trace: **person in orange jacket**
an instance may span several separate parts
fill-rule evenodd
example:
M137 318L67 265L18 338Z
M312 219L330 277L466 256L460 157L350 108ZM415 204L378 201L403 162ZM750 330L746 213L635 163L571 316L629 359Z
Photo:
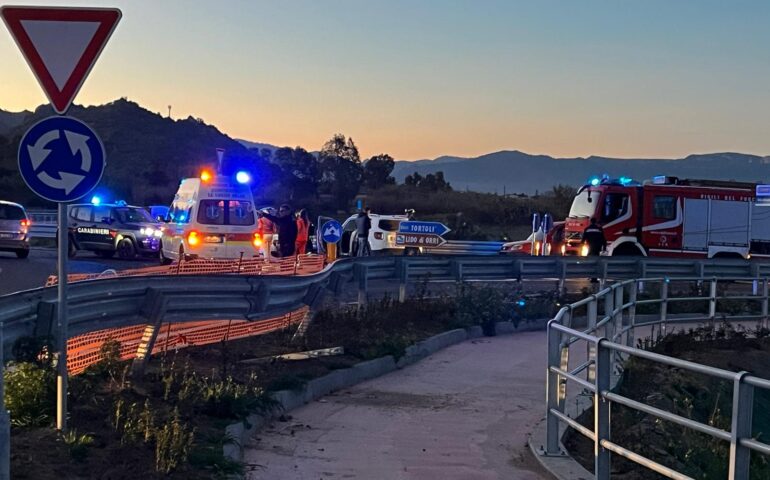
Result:
M273 241L273 235L275 232L275 227L272 221L265 217L260 215L258 219L258 232L262 240L261 251L264 261L272 261L271 248ZM265 213L271 213L268 208Z
M306 209L302 209L298 212L296 221L297 225L297 232L295 254L297 255L301 255L306 253L307 244L309 236L310 221Z

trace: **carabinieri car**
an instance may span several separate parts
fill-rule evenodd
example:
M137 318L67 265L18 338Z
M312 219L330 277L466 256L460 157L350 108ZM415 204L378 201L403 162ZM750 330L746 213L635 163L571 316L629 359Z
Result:
M104 258L111 258L117 253L121 259L134 259L137 255L158 256L162 233L160 224L155 222L145 208L129 205L120 201L113 204L78 204L69 206L69 257L74 257L79 250L93 251Z

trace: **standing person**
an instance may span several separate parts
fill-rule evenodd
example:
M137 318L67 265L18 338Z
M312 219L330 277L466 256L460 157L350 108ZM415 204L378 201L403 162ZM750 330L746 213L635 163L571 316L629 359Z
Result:
M589 249L588 254L590 256L598 256L606 247L606 239L602 227L597 224L595 219L591 218L589 226L584 231L582 236L584 244L587 244Z
M356 256L369 256L371 253L369 242L369 233L371 229L371 221L369 214L371 210L368 207L361 211L356 219L357 243L357 249Z
M306 209L302 208L298 213L296 222L297 228L297 235L295 245L296 255L302 255L306 253L308 239L309 235L310 221Z
M273 236L275 232L275 226L270 219L258 213L258 232L262 241L261 252L265 261L271 261L272 259L271 249L273 241ZM269 208L264 208L261 213L271 213Z
M294 255L297 236L297 225L291 208L288 204L284 204L279 207L278 216L265 213L260 213L260 217L265 217L274 223L277 231L280 254L282 258L290 257Z

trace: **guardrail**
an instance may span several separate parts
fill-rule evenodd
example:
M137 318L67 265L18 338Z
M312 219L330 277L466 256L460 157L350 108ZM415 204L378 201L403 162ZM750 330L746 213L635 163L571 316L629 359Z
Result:
M676 282L687 282L708 291L708 296L675 296L668 285L675 279L668 277L627 280L613 285L576 303L563 307L547 326L548 350L546 428L546 444L542 453L546 455L561 455L560 421L595 443L595 479L610 479L610 453L614 453L668 478L687 479L691 477L612 442L610 428L612 402L730 443L729 478L733 480L748 480L751 451L770 455L770 445L752 438L752 414L755 388L770 390L770 381L742 372L737 373L662 355L633 347L635 328L640 327L660 326L660 333L665 334L668 324L677 322L690 323L715 320L742 321L759 320L767 327L769 298L767 277L710 278L709 277L679 278ZM635 357L731 382L733 386L731 429L726 431L620 395L611 391L619 379L618 368L628 357ZM564 412L570 384L576 384L581 392L588 391L593 395L594 429L586 428ZM704 310L686 318L672 319L667 312L671 303L701 301ZM719 310L718 305L726 299L757 303L757 314L734 315ZM656 319L640 322L635 309L641 305L657 305L659 310ZM742 283L747 293L718 295L719 282ZM587 357L578 367L570 368L571 348L579 348ZM640 288L659 293L655 299L638 299ZM580 318L586 320L586 329L577 329L572 326Z
M495 255L500 254L503 242L493 241L469 241L451 240L438 247L428 248L425 249L426 253L437 255Z
M396 292L401 300L405 298L408 284L420 281L449 281L544 280L557 282L561 288L570 279L598 278L600 283L644 276L645 272L665 272L674 277L702 276L715 277L764 277L770 275L770 263L757 263L740 260L692 260L636 258L520 257L499 256L483 257L400 256L396 257L383 256L345 259L333 263L317 274L300 276L232 274L167 276L163 275L96 279L73 283L68 292L71 335L112 327L127 326L156 321L149 313L155 295L165 301L164 320L177 322L218 319L241 319L254 321L279 315L306 305L312 308L325 290L339 295L346 283L353 282L360 302L365 302L370 290L370 281L381 279L392 280L384 285L386 290ZM5 344L10 346L18 337L41 332L53 332L56 306L56 287L30 290L0 297L0 323L4 324Z

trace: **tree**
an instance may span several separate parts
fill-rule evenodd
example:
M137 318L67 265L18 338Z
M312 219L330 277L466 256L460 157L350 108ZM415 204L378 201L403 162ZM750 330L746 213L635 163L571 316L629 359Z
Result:
M358 150L351 138L347 138L341 134L335 134L330 140L325 143L319 154L319 161L321 172L320 190L334 197L337 208L346 209L359 190L362 181L363 169Z
M320 172L319 163L315 157L301 147L297 147L293 149L286 147L275 150L273 156L273 162L280 167L282 174L282 184L291 191L288 199L295 200L302 198L307 199L316 197L318 193L318 186L320 179Z
M416 172L412 175L408 175L405 179L405 185L416 187L434 192L443 191L451 191L452 189L450 184L445 179L442 171L439 171L434 174L430 173L423 177Z
M377 189L383 186L395 184L395 178L390 175L394 168L395 163L392 157L386 154L381 154L372 157L365 162L363 166L363 184L370 189Z
M422 179L422 176L417 172L413 172L415 173L411 175L407 175L405 178L405 185L417 187L421 183Z

